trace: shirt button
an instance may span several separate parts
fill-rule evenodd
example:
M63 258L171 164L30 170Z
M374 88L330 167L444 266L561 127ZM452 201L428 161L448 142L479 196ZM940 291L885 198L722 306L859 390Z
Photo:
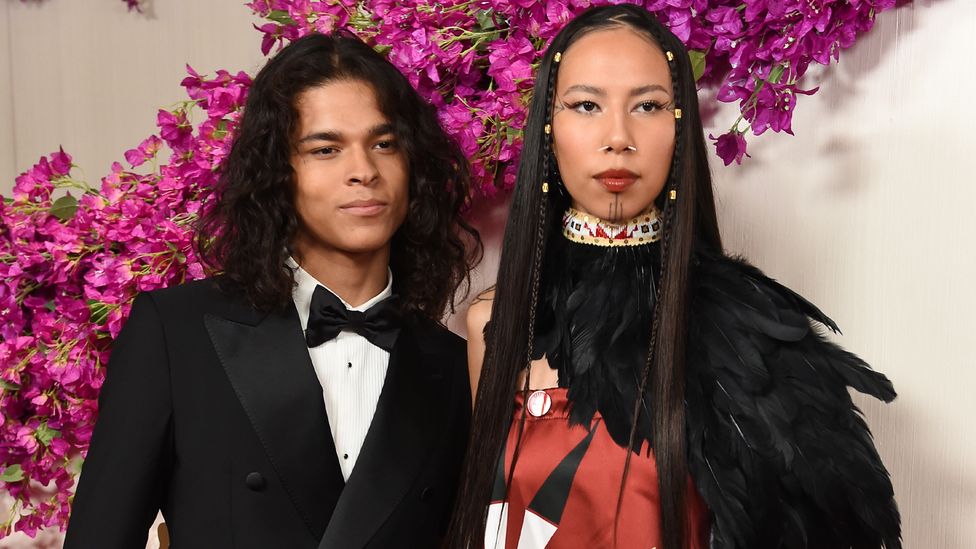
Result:
M349 456L347 453L343 455L343 459L348 459L349 457Z
M245 479L245 483L248 488L254 491L262 491L266 488L266 483L265 479L261 473L257 472L252 472L247 474Z
M347 365L348 368L352 368L352 363L350 362L348 362Z

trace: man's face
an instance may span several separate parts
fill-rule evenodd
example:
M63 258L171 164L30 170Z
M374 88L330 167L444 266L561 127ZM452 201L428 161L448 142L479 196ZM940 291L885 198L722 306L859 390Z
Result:
M291 164L295 172L295 207L299 223L295 246L301 252L315 250L348 254L370 253L388 248L392 236L404 221L408 206L408 162L395 137L389 120L380 112L373 88L358 80L339 80L310 89L298 95L296 102L299 119L293 141Z

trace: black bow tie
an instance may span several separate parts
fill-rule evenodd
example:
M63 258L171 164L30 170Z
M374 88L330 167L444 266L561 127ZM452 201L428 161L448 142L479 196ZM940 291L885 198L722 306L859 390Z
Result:
M388 352L392 352L399 330L399 316L396 306L396 296L392 295L371 307L366 312L347 310L338 297L319 284L313 291L307 328L305 334L308 347L315 347L334 338L343 330L353 331L365 338L374 345Z

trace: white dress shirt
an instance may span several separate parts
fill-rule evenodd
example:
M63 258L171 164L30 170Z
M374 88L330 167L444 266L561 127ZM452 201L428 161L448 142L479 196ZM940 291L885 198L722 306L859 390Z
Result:
M308 349L313 366L323 391L324 402L342 474L347 481L358 458L374 414L387 372L390 354L354 332L344 330L334 338L318 346ZM296 285L293 296L304 332L307 327L312 296L317 285L328 287L318 281L290 258L286 264L294 270ZM340 298L347 310L364 311L392 294L392 273L388 271L388 283L382 292L358 307L353 307Z

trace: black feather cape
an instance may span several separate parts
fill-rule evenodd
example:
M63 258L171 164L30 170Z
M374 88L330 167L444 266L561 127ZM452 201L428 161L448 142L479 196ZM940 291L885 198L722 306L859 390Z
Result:
M697 488L712 514L710 549L858 549L877 548L900 549L900 521L889 476L875 448L870 432L848 391L849 387L887 402L896 396L890 381L854 355L823 338L819 326L837 332L834 322L808 301L740 259L698 251L692 270L686 378L686 405L689 468ZM647 356L655 284L660 266L658 245L606 248L571 242L556 233L549 240L539 299L534 356L546 356L572 401L570 423L587 425L599 410L610 435L621 446L627 445L641 369ZM647 408L638 415L638 448L652 439Z

